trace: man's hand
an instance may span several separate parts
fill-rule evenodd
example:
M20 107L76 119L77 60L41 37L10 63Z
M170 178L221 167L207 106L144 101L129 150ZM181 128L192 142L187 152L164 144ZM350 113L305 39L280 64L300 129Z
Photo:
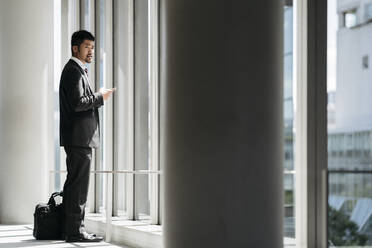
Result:
M109 98L113 91L115 91L115 88L109 89L104 88L100 88L99 92L102 94L104 100L107 100Z

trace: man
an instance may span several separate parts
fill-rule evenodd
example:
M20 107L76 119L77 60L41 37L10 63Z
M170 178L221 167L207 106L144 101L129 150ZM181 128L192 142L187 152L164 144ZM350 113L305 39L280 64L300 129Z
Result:
M103 240L103 238L86 232L84 225L85 207L87 199L89 180L91 157L92 159L92 148L97 148L99 145L99 119L98 110L110 96L114 89L107 89L101 88L98 92L94 93L91 89L88 78L86 64L92 62L94 51L94 36L87 31L83 30L73 33L71 40L71 44L72 58L68 61L63 70L61 76L59 92L60 100L60 145L64 147L66 154L67 177L63 189L63 202L65 217L64 229L65 233L65 238L67 242L98 242Z

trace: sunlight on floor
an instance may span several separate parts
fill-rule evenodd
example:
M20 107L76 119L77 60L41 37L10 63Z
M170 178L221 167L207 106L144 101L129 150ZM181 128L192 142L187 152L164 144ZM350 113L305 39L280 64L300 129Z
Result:
M63 241L51 240L37 240L32 236L32 232L33 228L32 225L0 225L0 247L3 248L57 248L82 247L86 248L93 247L116 248L130 248L126 246L120 246L107 243L103 242L95 243L83 243L79 242L73 243L67 243Z

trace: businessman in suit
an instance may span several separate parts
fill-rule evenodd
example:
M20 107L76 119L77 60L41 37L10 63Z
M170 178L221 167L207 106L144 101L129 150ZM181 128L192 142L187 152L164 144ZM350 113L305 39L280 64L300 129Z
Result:
M103 240L103 238L87 232L84 227L85 207L87 199L91 161L92 157L92 148L98 148L100 136L99 129L99 119L98 108L104 105L104 101L109 98L114 89L108 89L102 88L97 92L93 92L90 86L87 69L85 63L91 63L94 55L94 36L86 30L81 30L72 34L71 43L72 58L68 61L63 70L61 75L59 91L60 103L60 145L64 147L66 154L67 177L63 189L63 202L65 218L64 227L66 242L98 242Z

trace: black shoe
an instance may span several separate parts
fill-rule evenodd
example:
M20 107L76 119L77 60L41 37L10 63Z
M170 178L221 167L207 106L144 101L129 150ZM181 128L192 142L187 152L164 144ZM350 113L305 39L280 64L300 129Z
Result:
M95 234L90 234L86 232L82 233L81 233L77 236L66 236L66 242L99 242L103 241L103 237L96 236Z

